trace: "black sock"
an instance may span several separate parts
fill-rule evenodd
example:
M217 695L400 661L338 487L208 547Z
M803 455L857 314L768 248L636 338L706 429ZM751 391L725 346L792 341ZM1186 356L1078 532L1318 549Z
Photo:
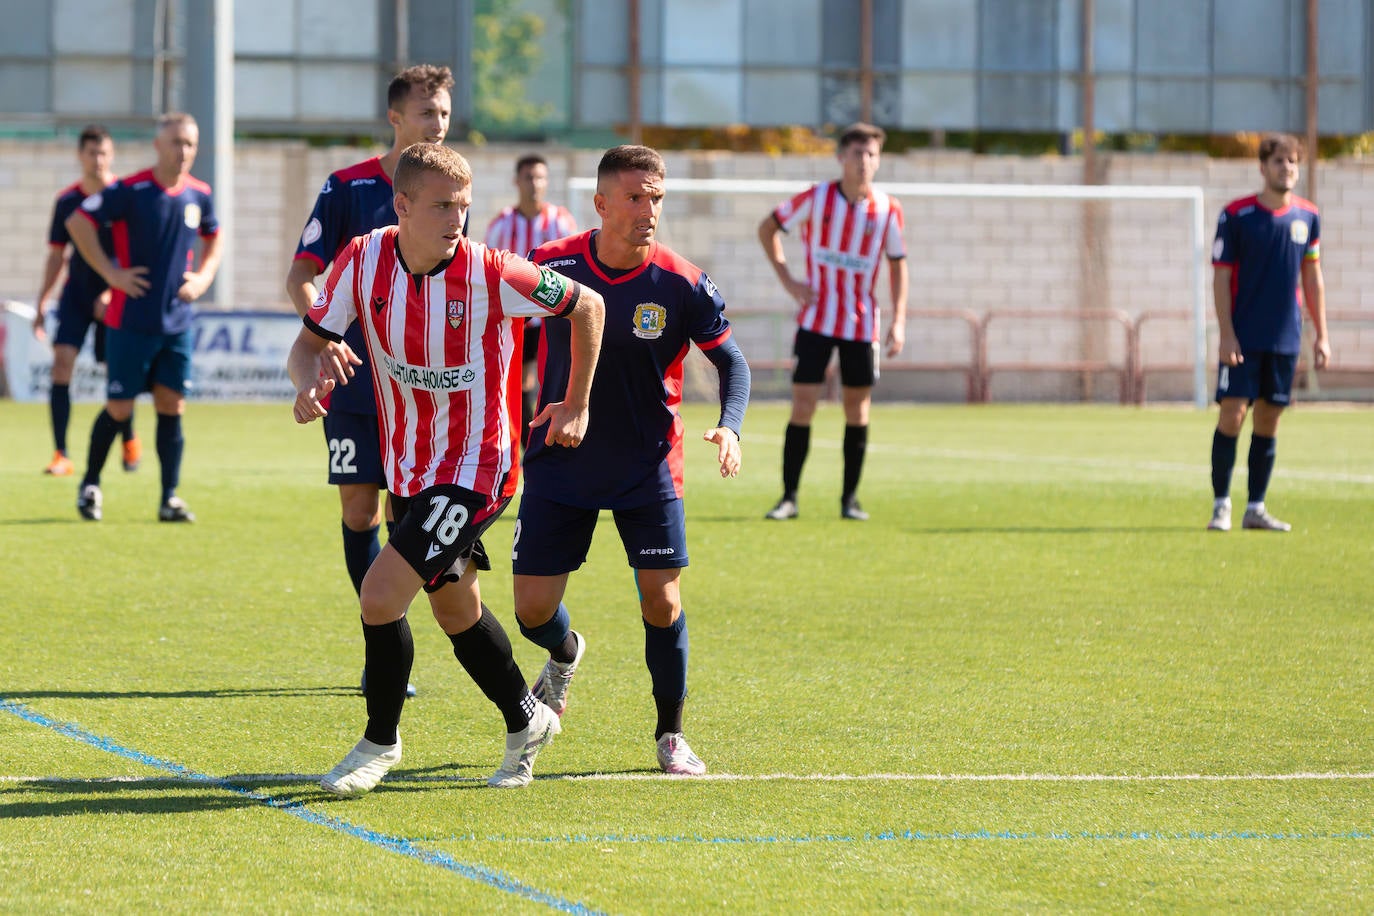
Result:
M66 455L67 451L67 432L70 420L71 401L69 385L53 383L50 390L50 412L55 446L56 450Z
M1251 503L1263 502L1276 460L1276 438L1260 436L1252 433L1248 459L1248 485L1249 499Z
M783 475L784 498L795 500L803 467L809 450L809 443L811 430L810 426L802 426L789 423L786 427L783 454Z
M184 449L184 440L180 415L157 414L156 448L161 468L162 502L164 503L174 495L179 482L179 475Z
M1211 459L1212 483L1215 499L1228 498L1237 449L1238 436L1228 436L1217 429L1214 433Z
M687 678L689 643L686 617L684 611L671 626L664 628L652 626L645 620L645 660L651 676L652 690L657 712L656 739L669 732L682 732L682 713L687 691Z
M120 428L120 434L123 442L128 442L136 437L134 427L134 417L131 409L130 416Z
M384 746L397 743L397 731L406 694L406 689L414 658L414 644L407 618L403 617L395 622L377 625L362 624L365 643L365 670L367 678L366 704L369 722L363 736L368 740Z
M101 473L109 452L118 433L119 425L109 414L107 410L102 410L94 422L90 439L86 472L82 485L98 485Z
M860 426L846 425L843 442L843 499L848 500L856 494L862 471L867 448L868 429L866 425Z
M344 556L347 570L356 592L360 594L363 579L368 569L380 551L380 544L378 538L379 527L375 526L363 531L354 531L341 521Z
M518 732L528 727L535 701L513 657L512 646L501 624L486 606L482 605L481 617L475 625L460 633L449 635L456 657L479 688L501 710L508 733Z

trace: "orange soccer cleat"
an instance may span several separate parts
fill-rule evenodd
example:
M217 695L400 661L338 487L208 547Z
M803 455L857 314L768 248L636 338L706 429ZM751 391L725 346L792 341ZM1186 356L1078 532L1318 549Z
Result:
M137 470L139 466L142 452L141 441L136 437L124 441L122 458L123 460L123 469L127 472L132 472Z
M74 466L72 461L61 451L57 451L43 473L52 476L71 476L74 472Z

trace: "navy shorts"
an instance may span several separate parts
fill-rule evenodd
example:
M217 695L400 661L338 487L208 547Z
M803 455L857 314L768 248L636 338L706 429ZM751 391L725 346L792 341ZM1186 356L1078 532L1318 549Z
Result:
M833 351L838 348L841 384L846 387L871 387L878 378L877 355L876 347L872 342L843 340L819 334L803 329L798 329L794 342L795 361L792 382L796 384L822 384Z
M470 561L479 569L491 569L480 537L504 510L510 501L508 497L496 500L454 484L440 484L423 490L413 497L403 497L393 493L389 495L396 526L388 541L425 582L424 589L430 593L461 577Z
M93 312L89 307L84 309L74 306L59 305L57 312L57 327L53 339L54 345L68 345L80 350L84 345L87 333L92 324L96 325L98 334L103 325L95 319Z
M380 450L380 438L377 416L369 414L359 414L330 410L323 419L324 434L328 445L329 459L328 484L333 485L352 484L386 486Z
M1292 387L1298 358L1296 354L1263 353L1243 353L1243 362L1236 366L1219 365L1216 398L1218 402L1226 398L1242 398L1251 403L1261 398L1276 406L1286 406L1290 403Z
M190 328L178 334L149 334L118 328L108 328L106 345L107 369L107 397L111 400L132 400L158 383L183 395L189 393L191 386L191 362L193 347L193 333Z
M512 555L513 573L520 575L560 575L574 571L585 562L600 510L570 506L526 494L522 498L516 523ZM671 499L632 509L611 510L630 566L636 569L662 569L686 567L688 563L683 500Z

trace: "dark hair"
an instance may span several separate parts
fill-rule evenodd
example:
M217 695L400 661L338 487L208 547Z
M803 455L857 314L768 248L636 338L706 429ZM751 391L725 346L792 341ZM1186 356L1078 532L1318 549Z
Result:
M838 138L838 148L842 150L852 143L877 140L881 148L887 136L884 130L874 125L862 122L857 122L847 127Z
M409 146L401 153L393 177L394 191L413 197L417 190L423 173L436 173L453 180L461 186L470 185L472 180L471 168L463 156L451 148L442 145L421 142Z
M111 136L107 128L102 125L96 124L90 124L83 129L79 136L78 143L78 149L82 149L88 143L94 143L99 144L111 139Z
M600 161L597 172L598 181L604 177L630 171L647 171L661 178L666 177L666 165L661 155L654 149L639 145L622 145L607 150Z
M1304 160L1304 144L1299 138L1291 134L1281 133L1272 133L1266 135L1262 138L1258 148L1258 158L1261 163L1267 162L1275 153L1282 152L1286 153L1291 152L1295 155L1296 160L1300 162Z
M524 168L536 165L543 165L547 168L547 160L539 154L528 154L519 158L515 164L515 173L518 175Z
M388 109L400 111L412 90L418 90L424 97L432 96L441 90L450 91L455 82L449 67L426 64L419 64L407 68L396 75L389 84L387 94Z

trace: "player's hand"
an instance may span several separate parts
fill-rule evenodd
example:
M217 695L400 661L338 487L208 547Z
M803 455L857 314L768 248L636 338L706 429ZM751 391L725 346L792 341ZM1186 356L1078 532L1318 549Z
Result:
M293 414L297 423L304 424L327 415L327 411L322 405L320 400L331 392L335 386L333 379L326 378L312 385L298 391L293 406Z
M900 354L904 348L905 338L905 330L904 323L894 323L889 329L887 336L886 347L886 356L889 358L894 358Z
M109 286L124 293L132 298L139 298L150 289L150 282L146 277L149 268L142 266L137 266L129 268L116 268L105 278Z
M345 386L355 374L353 366L362 366L363 361L346 342L328 342L319 355L319 367L321 376Z
M1326 338L1319 338L1314 342L1313 357L1313 364L1316 369L1323 369L1327 367L1330 361L1331 354L1329 342Z
M183 274L182 281L177 293L179 298L187 302L194 302L208 290L211 280L200 273L188 271Z
M529 427L532 431L547 421L548 425L544 440L546 446L558 445L573 448L580 446L585 435L589 416L587 408L578 408L563 402L554 402L545 406L529 423Z
M33 333L35 338L40 341L47 340L46 317L46 312L41 302L36 306L36 311L33 323Z
M1234 334L1222 333L1219 344L1219 364L1229 366L1237 366L1243 362L1243 358L1238 340Z
M803 309L813 304L816 299L817 294L809 284L796 280L790 276L783 282L787 292L797 304L799 308Z
M112 289L106 288L96 299L93 305L93 313L96 320L103 322L106 311L112 299Z
M718 447L718 454L717 459L720 465L720 473L722 477L729 478L738 476L742 461L742 451L738 438L733 430L727 427L716 427L705 432L702 438L706 441L715 443Z

